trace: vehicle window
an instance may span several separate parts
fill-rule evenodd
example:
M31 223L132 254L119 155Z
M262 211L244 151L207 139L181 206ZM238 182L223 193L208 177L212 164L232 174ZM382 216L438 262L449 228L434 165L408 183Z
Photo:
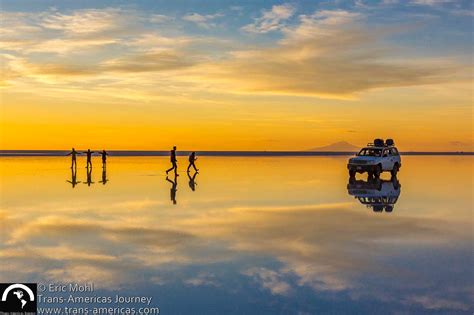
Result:
M369 156L380 157L383 150L379 149L363 148L358 154L358 156Z
M383 153L384 158L386 156L387 156L391 155L389 151L390 150L384 150Z
M396 148L392 148L391 151L392 151L392 155L399 155L399 154Z

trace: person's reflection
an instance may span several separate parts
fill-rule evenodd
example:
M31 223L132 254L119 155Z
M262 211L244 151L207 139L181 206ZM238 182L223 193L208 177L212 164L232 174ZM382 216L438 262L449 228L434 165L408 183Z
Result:
M98 182L101 183L104 185L109 181L107 178L107 174L105 165L102 170L102 177L101 181Z
M196 172L198 171L194 172L193 176L191 178L190 172L187 172L187 173L189 180L189 186L193 192L194 191L195 191L197 183L195 181L196 175L197 177L198 172Z
M87 184L89 186L95 183L92 180L92 167L87 167L87 181L83 184Z
M370 208L375 212L392 212L395 204L397 202L401 192L401 186L399 181L396 177L392 177L391 180L385 180L377 178L370 178L366 181L362 180L357 180L354 178L349 179L349 182L347 186L348 194L353 196L362 204Z
M170 198L174 205L178 204L177 203L176 199L177 185L178 185L177 178L177 174L175 173L174 177L174 181L169 179L167 175L166 180L172 184L171 188L170 189Z
M70 182L68 179L67 182L69 182L72 186L72 188L76 188L74 187L81 181L77 181L77 167L71 167L71 178Z

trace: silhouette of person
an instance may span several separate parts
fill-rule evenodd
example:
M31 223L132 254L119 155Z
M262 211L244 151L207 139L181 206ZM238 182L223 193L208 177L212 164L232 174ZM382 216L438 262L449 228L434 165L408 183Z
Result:
M87 167L87 181L83 184L87 184L89 186L94 183L92 180L92 167Z
M72 151L67 154L66 156L72 155L71 156L71 168L75 167L76 169L77 167L76 156L82 153L76 151L75 148L72 148Z
M76 167L71 167L71 178L70 182L69 180L66 181L72 184L72 188L76 188L74 187L79 183L81 182L79 181L77 181L77 175L76 177L77 169Z
M95 153L95 152L90 150L89 148L88 151L82 153L86 154L87 160L86 168L89 168L89 165L92 169L92 165L91 158L93 153Z
M176 150L176 146L174 146L172 150L170 152L170 160L172 164L172 167L170 169L166 170L166 174L167 174L174 169L175 177L180 175L177 174L177 165Z
M102 172L102 180L98 182L101 183L104 185L109 181L107 178L106 168L104 164L104 166Z
M196 184L195 179L198 173L197 170L191 178L190 174L188 170L187 174L189 179L189 187L190 187L192 191L196 191L195 190L197 183Z
M195 172L198 172L198 170L195 165L195 162L197 159L195 152L192 152L189 156L189 165L187 169L187 171L188 173L192 165L193 169L194 167Z
M104 150L101 152L100 152L102 159L102 165L104 169L106 166L107 157L109 154Z
M177 203L176 198L177 186L178 184L177 179L177 175L175 172L174 181L169 179L167 175L166 180L172 184L172 186L170 189L170 198L174 205L178 204Z

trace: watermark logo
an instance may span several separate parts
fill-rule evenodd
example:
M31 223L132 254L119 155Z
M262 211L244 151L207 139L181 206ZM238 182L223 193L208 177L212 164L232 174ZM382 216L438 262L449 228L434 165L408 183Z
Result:
M0 305L0 313L37 313L37 284L33 283L0 283L0 292L1 296Z

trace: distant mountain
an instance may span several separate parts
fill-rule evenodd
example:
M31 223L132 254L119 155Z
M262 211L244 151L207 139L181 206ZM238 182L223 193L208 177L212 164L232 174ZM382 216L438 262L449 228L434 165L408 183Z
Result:
M341 142L334 143L326 146L309 149L309 151L329 151L336 152L340 151L349 152L355 152L359 151L360 148L345 141L339 141Z

